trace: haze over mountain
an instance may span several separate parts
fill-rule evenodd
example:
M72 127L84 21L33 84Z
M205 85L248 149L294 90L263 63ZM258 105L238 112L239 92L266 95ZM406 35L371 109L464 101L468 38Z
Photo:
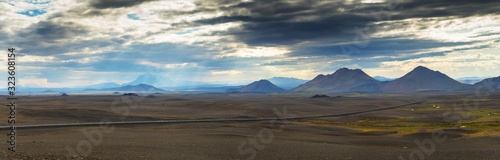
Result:
M454 79L462 83L467 84L471 84L471 85L491 77L463 77L462 78L458 78Z
M470 88L470 85L463 84L438 71L434 71L422 66L418 66L404 76L393 81L388 82L382 86L382 91L387 92L410 92L430 90L457 90Z
M74 87L76 88L80 88L93 89L97 89L112 88L120 87L122 85L112 82L105 82L107 83L102 83L91 85L86 86Z
M291 77L273 77L269 79L266 80L268 80L272 83L281 88L286 89L291 89L296 87L307 82L309 80L305 80Z
M237 90L237 92L258 92L265 93L278 92L282 92L286 91L286 90L279 87L267 80L260 80L251 83Z
M137 85L129 85L113 88L100 89L102 90L100 91L132 91L136 92L143 91L165 91L163 90L147 84L139 84Z
M385 81L391 81L396 79L398 78L389 78L382 76L374 76L373 78L377 80L382 82Z
M131 85L146 84L154 86L162 87L171 85L172 80L169 79L165 77L159 75L155 75L151 74L147 73L149 74L144 74L139 76L134 80L130 82L123 84L124 86L127 85Z
M368 75L360 69L355 69L341 68L332 74L324 75L318 75L317 77L310 81L293 89L293 91L312 91L335 92L376 92L380 91L380 87L381 83Z

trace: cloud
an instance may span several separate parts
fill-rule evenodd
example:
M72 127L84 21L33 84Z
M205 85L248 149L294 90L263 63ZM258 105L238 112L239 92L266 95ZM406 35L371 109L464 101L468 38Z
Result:
M481 33L470 32L453 34L452 31L465 27L471 29L479 26L465 26L469 24L481 25L481 21L490 18L490 14L496 14L499 1L483 1L479 2L465 1L413 1L385 3L368 2L362 3L349 3L341 1L275 1L271 2L257 0L237 3L222 2L218 5L220 10L224 10L225 14L212 18L195 21L202 25L209 25L233 22L240 22L241 26L222 33L233 36L251 46L267 46L286 45L291 46L299 53L290 55L300 55L309 54L316 55L325 53L325 49L329 51L330 55L343 54L338 49L341 43L355 43L355 39L358 35L356 29L368 27L372 30L365 33L368 38L372 37L370 45L379 45L365 50L373 50L379 54L392 54L386 51L394 46L379 46L383 43L387 43L391 36L394 43L403 42L399 40L417 41L418 46L411 43L399 43L413 46L403 46L399 48L417 48L421 49L435 47L440 45L451 46L463 45L463 43L454 44L439 42L443 40L465 41L469 42L481 40L481 38L470 38ZM429 30L437 22L448 23L441 26L446 28ZM491 28L489 35L494 35L498 33L498 29ZM475 17L475 20L470 18L463 18L456 22L457 17ZM498 24L497 20L490 20L489 24ZM393 28L399 31L389 35ZM303 47L303 43L316 44ZM402 29L413 28L411 32ZM366 52L369 57L372 53ZM414 28L413 25L421 25ZM221 34L220 31L213 34ZM310 52L302 52L306 49ZM430 18L435 20L427 20Z
M465 53L498 51L498 42L500 35L498 7L500 2L492 0L458 1L407 0L403 1L381 0L354 0L344 1L338 0L324 1L302 0L287 1L243 0L239 1L219 0L209 0L135 1L127 0L111 1L97 0L87 1L69 0L67 1L45 1L41 3L32 3L12 1L0 3L0 9L4 11L0 17L1 22L0 31L1 45L17 47L22 68L30 68L25 75L35 79L46 78L49 83L72 81L78 84L78 78L87 82L91 80L80 76L75 76L75 72L101 76L108 75L123 80L145 72L148 68L183 79L193 78L202 81L251 81L257 78L268 78L273 75L286 76L294 75L309 79L320 73L331 73L336 69L348 66L366 69L373 74L383 74L395 75L403 65L410 66L420 63L432 66L440 63L430 60L434 58L448 63L451 57L456 57ZM473 59L478 68L483 67L487 68L498 64L479 59ZM471 72L471 67L453 71L455 75ZM51 68L61 68L56 75ZM98 81L113 80L113 78L103 78ZM480 72L473 72L485 75L494 73ZM458 62L455 66L466 65ZM354 50L346 51L346 47Z
M104 9L115 8L130 7L139 5L146 2L153 1L151 0L138 0L140 1L134 0L116 0L112 1L106 0L93 0L90 2L90 6L99 9Z
M230 76L239 74L243 73L241 71L233 70L227 70L225 71L211 71L210 73L213 75L232 75Z

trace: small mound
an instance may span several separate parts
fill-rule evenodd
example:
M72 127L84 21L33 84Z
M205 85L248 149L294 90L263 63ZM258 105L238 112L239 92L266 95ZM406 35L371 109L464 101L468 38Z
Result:
M61 96L70 96L68 94L64 93L62 93Z
M321 95L317 94L309 98L322 98L331 97L326 95Z
M112 94L120 94L120 92L115 92Z
M140 96L138 94L132 93L124 93L123 96Z
M153 98L157 96L155 96L151 94L152 95L148 95L147 98Z

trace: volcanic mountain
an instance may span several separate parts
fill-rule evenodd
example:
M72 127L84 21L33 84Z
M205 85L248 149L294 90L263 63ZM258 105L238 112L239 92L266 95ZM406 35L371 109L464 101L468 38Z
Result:
M336 92L376 92L380 91L380 87L381 83L368 75L360 69L354 69L354 70L346 68L341 68L332 74L326 75L319 75L312 80L293 89L293 91L313 91Z
M259 80L261 81L256 81L241 88L236 91L241 92L261 92L265 93L274 92L284 92L285 90L275 85L269 81L267 80Z
M160 75L151 74L147 73L148 74L145 74L138 76L135 80L128 83L123 84L123 86L132 85L148 84L147 85L162 87L167 86L167 85L172 83L172 80L169 79Z
M500 76L497 76L499 77L488 78L474 84L474 87L477 87L482 86L488 89L500 89Z
M102 89L100 90L107 91L150 91L148 92L157 91L163 91L163 90L150 85L144 84L139 84L137 85L128 85L120 87L114 88L110 88Z
M434 71L422 66L418 66L410 72L402 77L390 82L385 83L382 87L382 91L387 92L410 92L430 90L457 90L470 88L470 85L463 84L438 71Z

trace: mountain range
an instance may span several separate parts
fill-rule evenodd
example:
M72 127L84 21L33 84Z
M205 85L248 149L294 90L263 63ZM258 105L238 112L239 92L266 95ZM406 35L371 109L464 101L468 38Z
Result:
M343 68L339 69L333 73L325 75L321 74L309 81L290 77L273 77L266 80L256 81L245 86L221 84L211 84L207 83L186 81L178 83L162 76L150 74L144 74L127 83L119 84L111 82L78 87L52 88L28 86L19 86L19 93L40 93L49 89L57 92L102 91L160 91L164 90L187 91L216 92L283 92L287 90L292 91L331 92L385 92L398 93L437 90L457 90L472 89L479 86L494 87L499 88L500 84L500 77L487 78L480 80L480 77L467 77L456 80L451 78L445 74L422 66L418 66L403 76L397 79L387 78L379 76L371 77L360 69L353 69Z
M315 78L291 90L294 91L309 91L332 92L391 92L395 93L410 92L437 90L447 91L452 90L459 90L470 89L474 86L461 83L438 71L434 71L428 68L422 66L418 66L408 73L401 77L393 80L383 81L379 81L371 77L361 70L359 69L352 69L342 68L331 74L325 75L320 74ZM500 83L500 77L495 77L497 78L486 79L475 84L488 82L496 88Z

